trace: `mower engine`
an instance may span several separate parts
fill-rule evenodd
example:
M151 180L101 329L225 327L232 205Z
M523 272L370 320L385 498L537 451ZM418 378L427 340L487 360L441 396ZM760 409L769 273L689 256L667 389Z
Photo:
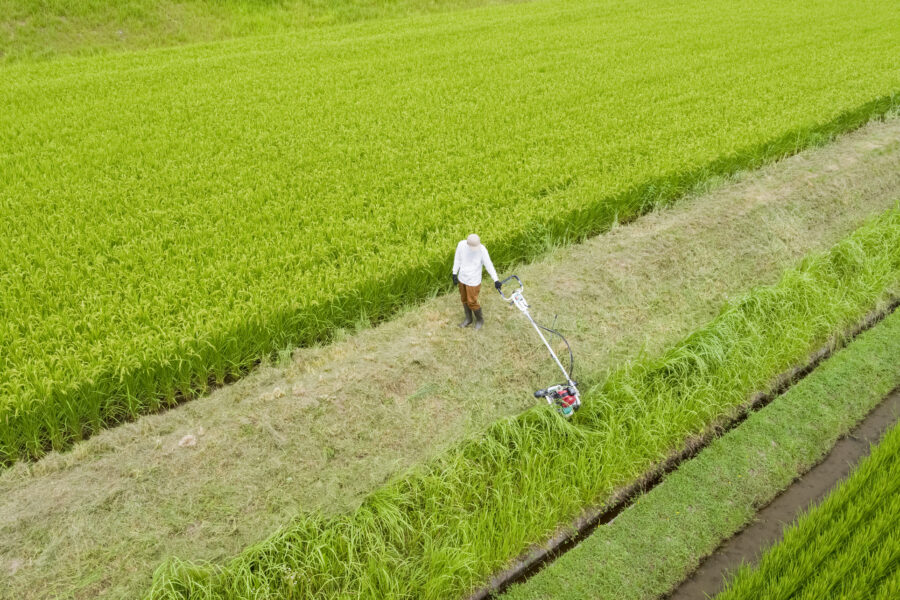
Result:
M529 306L525 299L522 291L524 286L518 276L513 275L498 283L497 289L503 299L523 313L532 325L558 367L565 377L567 384L551 386L545 389L536 391L533 395L538 398L545 398L550 406L555 406L557 412L566 419L570 418L581 405L579 393L575 382L572 378L572 373L574 366L574 359L567 340L556 330L539 325L530 315ZM560 361L556 353L543 334L542 329L559 336L565 343L569 350L570 366L568 371ZM502 290L502 286L514 278L518 284L518 288L508 295L504 294Z
M569 418L577 411L581 404L578 390L574 383L569 385L558 385L534 392L534 396L538 398L544 397L552 407L555 405L557 412L565 418Z

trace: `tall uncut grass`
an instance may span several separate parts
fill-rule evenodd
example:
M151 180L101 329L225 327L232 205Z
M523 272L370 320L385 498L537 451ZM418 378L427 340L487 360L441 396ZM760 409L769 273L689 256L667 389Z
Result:
M447 287L453 246L465 234L478 230L500 266L533 257L550 243L575 240L672 199L709 176L757 165L861 124L898 104L897 3L877 2L862 10L848 2L770 3L754 1L602 2L547 0L421 18L401 19L166 50L0 67L0 465L63 447L104 427L189 397L212 382L243 373L260 358L283 347L326 339L336 328L388 316L399 307Z
M248 549L225 566L198 565L172 560L158 570L148 599L327 598L379 598L430 599L461 597L528 547L547 538L560 524L571 520L586 507L605 501L615 489L632 481L720 417L729 413L786 369L804 362L813 350L854 323L886 297L900 292L900 207L865 226L824 254L807 259L801 266L786 273L777 285L758 289L726 307L717 318L660 357L637 361L586 391L584 407L570 423L543 407L495 424L481 438L470 440L375 492L354 513L333 517L305 513L268 539Z
M857 470L819 505L811 510L785 532L783 539L765 553L757 566L743 566L729 583L727 589L717 596L717 600L748 600L762 598L770 600L840 598L893 599L900 593L900 426L895 425Z

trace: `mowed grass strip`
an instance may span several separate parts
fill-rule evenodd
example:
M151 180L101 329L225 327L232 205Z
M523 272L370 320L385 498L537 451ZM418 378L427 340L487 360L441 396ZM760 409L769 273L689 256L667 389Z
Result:
M279 349L326 339L335 328L384 318L405 304L447 288L452 246L465 234L477 229L501 267L529 259L554 243L582 238L674 198L701 180L773 159L853 127L897 104L900 6L882 1L863 10L839 1L803 4L743 2L580 2L541 2L161 51L2 68L0 72L0 316L0 464L42 455L48 448L64 448L106 426L177 402L250 368L259 358Z
M770 600L788 599L855 598L888 599L897 597L900 565L900 428L895 425L857 470L819 505L800 518L796 524L786 530L783 540L768 550L757 566L745 566L730 581L726 590L716 596L717 600L737 600L763 598Z
M199 565L172 560L160 568L147 598L450 598L465 595L530 545L541 541L588 506L605 500L617 488L633 480L723 416L735 410L752 392L765 389L780 372L804 362L813 350L855 322L887 296L900 290L900 207L867 224L825 254L809 258L773 286L760 288L726 307L716 319L659 358L637 361L587 390L585 405L570 423L544 407L495 424L482 437L470 440L372 494L354 513L332 517L305 513L268 539L252 547L226 565Z
M591 536L524 583L513 587L503 596L504 600L561 600L591 598L614 598L618 600L647 600L664 597L724 541L753 520L759 507L764 506L822 458L837 441L893 390L900 386L900 310L895 312L816 368L811 374L760 411L751 414L743 424L713 442L696 457L687 462L608 525L601 526ZM774 599L779 596L757 593L737 597Z

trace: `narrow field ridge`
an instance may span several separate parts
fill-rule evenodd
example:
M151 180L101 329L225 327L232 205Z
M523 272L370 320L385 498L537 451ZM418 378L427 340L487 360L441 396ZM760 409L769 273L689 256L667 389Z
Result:
M782 541L767 549L756 566L742 565L716 600L751 600L838 599L895 600L900 592L900 467L900 426L891 428L852 473L817 505L784 530Z
M691 600L713 596L722 591L727 576L744 564L755 564L765 549L783 539L783 527L793 522L832 491L835 485L850 474L862 460L870 454L871 446L878 443L889 429L897 424L900 413L900 389L895 390L846 436L842 437L822 461L804 474L792 485L759 511L752 524L724 543L711 555L675 590L665 598L672 600Z

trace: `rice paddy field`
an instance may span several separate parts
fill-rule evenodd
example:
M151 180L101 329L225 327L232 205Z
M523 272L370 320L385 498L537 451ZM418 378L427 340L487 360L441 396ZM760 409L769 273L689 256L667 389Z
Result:
M465 436L434 436L433 450L377 468L377 481L353 495L335 491L340 507L326 511L287 497L276 521L236 552L223 542L213 557L154 539L137 576L80 572L53 583L42 519L11 506L44 502L26 490L51 489L54 499L66 496L61 478L91 462L91 448L147 458L148 469L132 469L125 485L94 476L89 486L111 486L103 505L113 522L164 469L158 461L205 464L198 476L237 477L222 453L202 461L204 428L181 438L174 453L156 454L192 403L276 360L287 361L415 311L431 316L427 337L458 335L477 358L491 345L450 327L425 306L450 290L451 248L468 233L478 231L504 275L570 245L618 230L710 187L895 115L900 107L900 7L895 3L700 1L396 2L133 2L125 4L0 1L0 489L18 499L0 510L0 529L12 542L0 552L0 597L143 597L147 599L462 599L585 513L605 506L684 448L716 435L722 428L818 353L836 351L868 319L891 312L900 298L900 190L890 158L870 159L870 189L829 187L834 227L785 228L770 243L794 248L788 236L826 231L836 239L777 270L760 258L758 270L779 275L735 281L702 320L667 337L648 329L627 360L603 363L595 348L579 378L585 405L570 422L542 406L505 412L489 406ZM800 590L809 596L895 589L896 554L890 544L874 553L861 540L896 538L890 497L895 431L845 485L785 536L757 568L742 570L723 598L776 597ZM373 378L378 406L317 394L318 414L338 410L348 421L320 450L329 462L341 437L356 437L355 459L365 462L372 437L400 445L435 428L430 424L365 432L354 424L402 401L434 418L463 411L464 384L504 400L515 376L545 376L544 370L513 365L507 377L474 368L465 382L451 379L413 389ZM270 473L294 442L245 408L229 446L239 449L243 433L262 427L276 443L249 468ZM242 515L214 495L186 495L185 503L209 506L209 514L171 528L184 541L211 522L238 530ZM601 306L621 290L600 286L580 263L556 294ZM678 271L705 260L695 239L681 235L677 244L697 251L648 257ZM600 338L578 330L603 322L585 305L562 326L584 341ZM814 581L785 560L807 548L797 564L811 572L849 559L860 566L846 578L833 568ZM425 357L438 342L423 339L410 365L435 377L451 371ZM391 352L363 357L388 374L407 340L395 333ZM102 434L131 421L136 437L121 444ZM736 235L730 260L736 270L752 267ZM873 390L891 379L891 350L874 359L884 369ZM80 510L86 488L47 512ZM318 388L328 384L328 367L311 361ZM260 399L264 409L287 395L280 387ZM638 271L627 256L617 255L615 270ZM791 185L822 186L809 171ZM290 398L307 403L308 388L293 386ZM497 334L511 354L508 318ZM664 316L675 291L650 310ZM824 171L855 168L835 158ZM72 564L100 548L72 551ZM677 288L679 276L666 273L659 281ZM63 546L75 530L52 536ZM787 184L764 193L794 194ZM651 242L634 238L635 253Z
M275 350L327 339L335 328L385 318L400 307L446 288L449 245L480 224L491 223L483 238L501 267L528 259L554 243L579 239L669 200L705 178L783 156L891 109L900 81L896 60L900 15L894 3L876 3L864 12L844 3L601 3L547 1L115 56L14 64L3 68L0 123L0 262L3 328L0 334L0 459L5 464L64 447L104 427L168 405L241 373Z

